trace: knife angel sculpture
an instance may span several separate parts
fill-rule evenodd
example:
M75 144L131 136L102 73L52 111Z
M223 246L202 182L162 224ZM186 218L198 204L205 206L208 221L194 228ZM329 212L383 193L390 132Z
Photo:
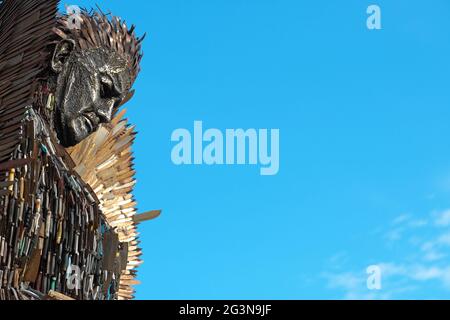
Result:
M0 300L61 299L130 299L134 297L135 268L140 264L136 225L139 221L154 217L158 212L136 215L136 204L132 195L134 176L131 147L135 133L123 118L124 112L117 109L132 97L131 87L139 71L142 38L135 37L134 27L129 28L118 18L80 9L76 16L57 15L57 0L0 0Z

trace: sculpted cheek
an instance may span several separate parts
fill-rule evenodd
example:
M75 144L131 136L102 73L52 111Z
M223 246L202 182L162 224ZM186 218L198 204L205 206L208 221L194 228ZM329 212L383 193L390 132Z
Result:
M64 102L65 106L62 110L66 113L68 117L76 117L86 109L87 109L94 99L93 95L92 80L89 74L85 70L81 69L74 69L68 80L65 92Z

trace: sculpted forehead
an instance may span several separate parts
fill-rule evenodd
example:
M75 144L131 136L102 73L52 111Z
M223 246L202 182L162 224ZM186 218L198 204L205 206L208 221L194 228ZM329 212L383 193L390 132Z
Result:
M131 77L130 68L126 60L115 51L102 48L94 48L79 51L74 53L73 57L76 63L80 63L93 72L105 73L112 77L123 85L123 90L129 89L131 85Z

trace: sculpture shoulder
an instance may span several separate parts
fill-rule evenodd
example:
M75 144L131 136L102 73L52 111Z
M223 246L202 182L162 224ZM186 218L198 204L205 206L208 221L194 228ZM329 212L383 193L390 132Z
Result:
M4 191L0 198L0 275L13 280L8 290L0 288L0 300L16 298L23 294L44 295L53 290L78 299L116 299L121 271L126 267L120 256L125 256L128 249L119 243L118 236L106 221L99 207L99 202L91 188L74 171L70 156L58 143L45 120L30 107L27 107L24 119L20 122L22 138L15 142L15 147L8 160L1 163L7 177ZM89 287L85 291L74 290L79 285L65 282L73 272L82 270Z

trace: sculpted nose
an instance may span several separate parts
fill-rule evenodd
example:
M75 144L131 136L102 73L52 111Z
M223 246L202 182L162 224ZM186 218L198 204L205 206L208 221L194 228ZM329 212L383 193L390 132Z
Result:
M97 109L97 114L100 120L100 123L107 123L111 121L112 119L113 110L115 105L115 102L112 98L111 100L103 101Z

